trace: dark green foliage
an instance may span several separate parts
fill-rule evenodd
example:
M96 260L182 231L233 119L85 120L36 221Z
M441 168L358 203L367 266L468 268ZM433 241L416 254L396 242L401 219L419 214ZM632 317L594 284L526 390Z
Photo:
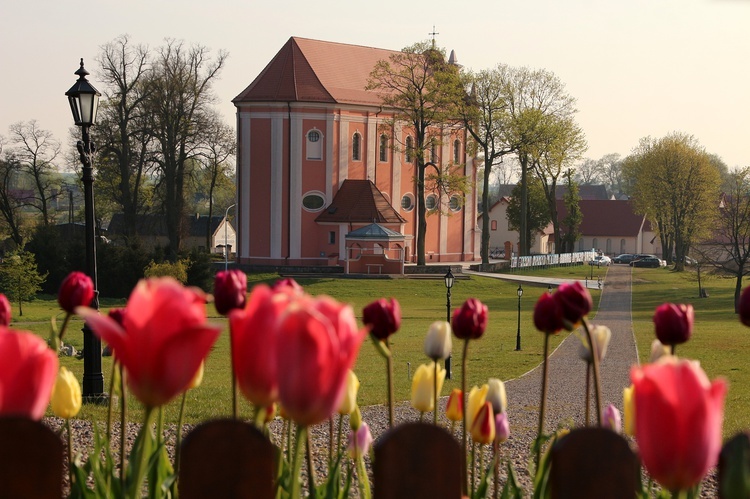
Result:
M42 292L55 295L58 291L60 284L71 271L85 271L85 250L82 229L80 234L65 234L60 227L39 225L36 229L26 246L26 250L35 255L38 269L40 273L48 273L48 278L42 285Z
M105 244L99 245L97 254L98 280L100 295L107 297L127 297L139 279L143 278L145 268L151 260L151 256L143 247L136 243L132 243L126 246L118 246L111 244Z
M186 256L190 261L187 273L187 285L198 287L207 292L212 291L215 270L212 266L210 253L194 248Z

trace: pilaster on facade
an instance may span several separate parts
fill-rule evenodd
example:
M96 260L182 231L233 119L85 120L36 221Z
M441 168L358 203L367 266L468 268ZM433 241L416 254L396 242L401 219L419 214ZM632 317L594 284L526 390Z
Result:
M394 138L394 143L393 166L391 170L391 180L390 184L391 190L390 195L393 207L400 210L400 202L402 195L401 187L402 165L402 156L396 148L397 141ZM393 127L394 133L394 137L398 137L400 142L403 143L403 128L401 123L396 122Z
M326 114L326 127L325 170L325 201L327 205L333 200L333 180L334 158L334 135L335 117L332 111Z
M301 215L302 207L301 203L302 193L302 176L303 140L293 138L291 148L291 167L289 183L289 215L290 219L289 224L289 259L296 260L301 257ZM298 113L291 113L291 136L294 138L302 137L303 132L302 127L302 116ZM329 140L326 136L321 140Z
M379 145L377 128L378 123L377 119L371 112L366 119L367 133L367 143L366 172L367 170L366 178L369 180L374 181L375 177L375 168L378 157L377 158Z
M349 141L350 131L349 120L339 120L339 135L340 139L339 142L338 155L339 159L338 164L338 176L337 183L339 189L345 180L348 179L349 153Z
M277 259L282 258L282 236L284 224L282 220L284 191L283 190L283 180L285 167L284 156L285 135L284 130L285 115L275 113L271 119L271 148L270 209L270 257Z
M238 131L240 148L239 159L240 163L237 177L239 183L237 191L238 205L236 210L237 230L242 234L237 250L237 254L240 258L245 257L249 257L250 233L250 204L251 182L250 172L251 136L251 120L250 113L244 111L238 113ZM238 230L241 224L244 230Z

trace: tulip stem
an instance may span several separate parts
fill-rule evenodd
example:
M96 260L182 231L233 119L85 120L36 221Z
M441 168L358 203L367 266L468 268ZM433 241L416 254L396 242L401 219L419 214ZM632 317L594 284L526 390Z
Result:
M392 354L386 357L387 367L388 396L389 412L389 426L391 429L394 425L394 399L393 376ZM387 338L383 341L385 342L386 349L390 352L389 340Z
M233 334L231 325L229 330L230 342L230 361L232 384L231 388L232 390L232 413L234 420L239 418L238 414L237 393L237 379L235 374L234 355L233 349L234 347Z
M66 313L65 318L64 318L62 326L59 333L59 343L61 347L63 343L63 337L64 335L72 314L67 312Z
M175 450L175 455L174 474L179 477L180 458L182 438L182 431L184 411L186 402L187 389L182 395L176 431Z
M463 412L462 438L463 448L463 456L462 454L464 476L463 491L464 495L468 495L469 487L468 462L467 455L468 451L467 434L467 404L466 395L467 373L467 359L469 343L469 339L467 338L464 343L462 358L462 367L461 382L462 386Z
M587 361L586 366L586 372L585 395L585 426L589 426L590 422L590 377L591 363Z
M542 388L539 418L537 440L535 445L536 449L535 463L538 471L540 460L541 443L540 444L544 429L544 421L547 391L548 378L547 374L548 362L549 334L545 334L543 356L544 355L542 377Z
M126 459L126 445L125 447L127 433L126 428L127 423L126 420L126 415L127 403L122 365L117 363L116 369L119 369L120 385L121 411L120 428L120 477L121 485L124 486L125 474L127 466Z
M69 417L66 420L67 435L68 443L67 441L68 466L70 481L71 496L73 489L73 485L75 481L75 477L73 469L73 450L72 452L73 445L72 430Z
M499 458L499 444L497 438L493 441L494 481L494 499L498 499L499 495L499 477L500 479L499 470L500 461Z
M136 440L137 447L134 449L133 454L135 458L135 468L133 472L133 480L130 484L131 488L129 496L133 499L138 499L141 495L141 489L145 475L148 461L151 456L152 448L151 422L154 412L154 408L146 406L144 416L144 422L139 436ZM121 431L122 435L127 432Z
M341 450L342 441L343 423L343 415L339 415L338 426L338 438L336 450L336 454L338 457L338 454Z
M360 497L363 499L371 499L371 493L368 474L367 473L363 457L359 455L359 451L357 451L357 460L356 458L357 466L357 472L359 480L360 488Z
M475 481L476 459L476 443L472 440L471 455L471 496L469 497L474 497L475 491Z
M434 423L436 427L438 424L438 419L439 407L438 400L439 402L438 395L438 363L435 359L434 366L434 384L433 382L434 388Z
M306 431L305 436L306 450L307 468L308 476L309 498L316 499L316 481L314 464L312 454L312 447L311 436L310 431Z
M107 441L110 442L111 440L111 434L113 415L113 407L114 391L115 377L117 370L117 362L113 361L111 376L110 378L109 391L110 396L108 402L108 414L106 431L107 437Z
M295 449L293 457L291 486L290 495L291 499L301 499L300 475L302 454L306 440L306 435L307 431L305 426L297 424Z
M333 418L329 416L329 448L328 459L329 465L332 461L334 441L334 427Z
M595 395L597 426L601 426L602 421L601 416L601 389L599 373L599 358L598 345L594 343L588 322L585 318L582 321L583 326L586 333L591 352L591 356L593 372Z

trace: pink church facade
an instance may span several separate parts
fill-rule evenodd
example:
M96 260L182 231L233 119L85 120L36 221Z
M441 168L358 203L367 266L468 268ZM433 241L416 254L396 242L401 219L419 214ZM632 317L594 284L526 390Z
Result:
M291 37L269 64L233 102L237 109L238 150L237 159L237 260L239 264L312 266L331 265L346 266L347 255L346 236L351 232L375 223L404 236L397 244L406 263L415 261L417 220L414 154L406 146L413 140L407 127L391 123L392 113L381 106L378 95L365 89L368 77L376 62L388 58L393 51ZM476 175L473 158L466 154L467 134L462 128L446 127L439 131L441 140L427 156L438 165L458 165L472 186L464 197L447 199L431 192L427 197L428 208L434 207L427 217L426 258L427 263L478 260L479 233L476 223Z

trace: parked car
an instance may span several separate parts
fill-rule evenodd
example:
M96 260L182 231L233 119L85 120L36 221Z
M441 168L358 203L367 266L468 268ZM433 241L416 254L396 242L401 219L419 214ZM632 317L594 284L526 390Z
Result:
M598 255L588 262L590 264L588 265L605 266L609 266L612 262L612 261L608 256L604 255Z
M645 256L630 263L631 266L636 267L642 267L657 268L662 267L662 260L654 256Z
M637 258L636 255L632 254L621 254L612 259L612 262L618 264L628 264L630 263Z

